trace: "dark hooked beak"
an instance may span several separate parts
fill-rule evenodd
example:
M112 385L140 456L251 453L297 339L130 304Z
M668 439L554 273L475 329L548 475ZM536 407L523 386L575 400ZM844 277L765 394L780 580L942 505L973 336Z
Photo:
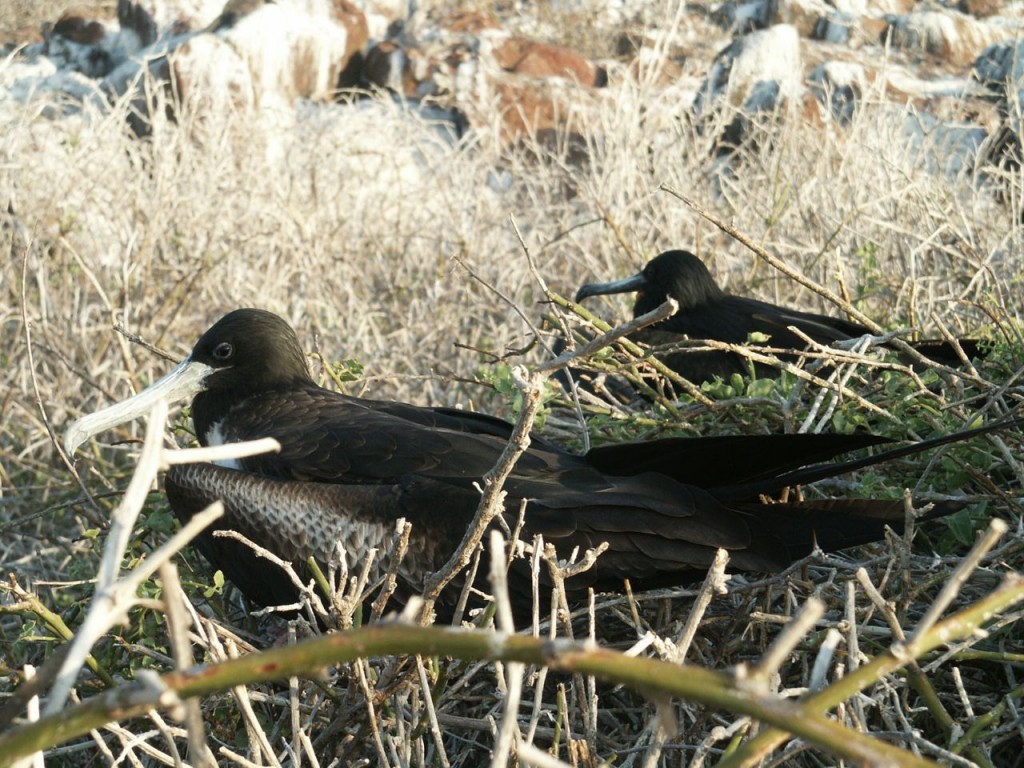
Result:
M576 304L589 297L599 295L606 295L640 291L647 286L647 282L642 272L635 275L621 280L605 283L595 283L583 285L578 291L575 298Z

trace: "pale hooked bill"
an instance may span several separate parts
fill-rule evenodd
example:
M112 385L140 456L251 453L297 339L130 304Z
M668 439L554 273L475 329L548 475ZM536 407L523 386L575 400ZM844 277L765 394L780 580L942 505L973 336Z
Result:
M156 403L163 399L172 402L190 399L203 390L205 378L215 370L208 365L196 362L189 356L165 376L141 392L124 401L78 419L67 428L64 435L64 448L69 457L73 456L78 447L95 434L148 414Z

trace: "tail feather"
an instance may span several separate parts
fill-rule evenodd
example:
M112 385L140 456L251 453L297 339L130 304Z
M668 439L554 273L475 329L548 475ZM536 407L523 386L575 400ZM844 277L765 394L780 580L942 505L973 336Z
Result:
M866 433L858 433L853 435L818 434L739 435L665 438L637 443L610 444L592 449L586 456L588 463L606 474L620 476L651 472L668 476L679 482L704 488L732 485L766 479L863 448L893 442L887 438Z
M904 446L889 449L876 454L840 462L805 467L758 480L727 484L706 488L710 493L721 501L753 499L762 494L776 493L787 487L814 482L903 457L910 456L929 450L1005 429L1024 425L1024 418L1011 418L991 423L984 426L937 437Z
M958 367L963 364L963 360L956 347L962 350L964 356L969 360L985 358L987 351L982 348L981 342L975 339L964 338L966 339L957 339L955 345L948 341L937 339L912 342L911 345L915 350L934 362L951 367Z
M745 503L732 506L739 511L745 511L751 515L750 525L754 538L763 537L773 541L778 559L791 562L810 554L815 547L831 552L862 545L882 539L886 528L903 533L906 513L903 500L851 499L821 499L772 504ZM965 507L964 503L950 501L936 504L927 517L936 517L951 514Z

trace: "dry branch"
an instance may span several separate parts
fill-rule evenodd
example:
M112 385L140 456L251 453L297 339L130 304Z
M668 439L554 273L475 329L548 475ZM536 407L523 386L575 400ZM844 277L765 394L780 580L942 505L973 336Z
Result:
M899 761L900 766L934 765L896 747L854 732L822 716L824 712L884 675L903 667L908 661L889 652L803 702L792 702L737 686L728 674L691 666L635 657L565 640L547 640L504 633L403 625L379 625L311 639L287 648L278 648L187 671L153 675L4 734L0 734L0 754L19 757L75 737L109 721L138 716L154 708L169 706L183 698L205 696L234 687L298 676L309 677L326 667L370 656L410 655L449 656L470 660L496 660L546 666L552 670L596 676L643 690L647 696L672 696L747 715L815 743L842 757L869 762ZM1009 577L993 594L938 624L914 643L914 652L924 653L950 641L975 634L996 613L1024 600L1024 577ZM740 765L738 753L723 764Z

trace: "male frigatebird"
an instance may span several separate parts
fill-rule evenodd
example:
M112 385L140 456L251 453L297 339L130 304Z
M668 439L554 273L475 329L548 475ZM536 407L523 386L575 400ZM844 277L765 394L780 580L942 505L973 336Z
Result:
M789 329L793 326L813 341L826 345L871 333L869 329L857 323L826 315L791 309L755 299L729 294L720 288L703 262L696 255L684 250L668 250L650 260L639 274L622 280L600 284L586 284L577 291L576 302L597 295L635 292L634 317L653 310L671 297L679 303L677 313L665 320L639 332L632 338L652 346L677 343L683 338L743 344L755 333L769 335L768 345L775 348L801 350L806 348L806 340ZM727 351L679 351L665 354L663 361L672 369L691 381L698 383L719 377L728 380L733 373L749 375L751 363L747 357ZM953 366L963 364L952 344L942 340L926 340L911 343L924 356L938 363ZM965 339L958 342L969 359L981 356L977 340ZM755 374L759 377L779 376L779 368L755 362ZM780 359L792 362L798 356L782 354Z
M462 411L351 397L316 385L308 373L302 349L292 327L274 314L256 309L239 309L226 315L202 335L187 358L164 378L131 399L74 422L64 436L69 456L91 435L147 413L158 399L192 398L192 415L198 440L205 445L272 437L281 444L281 452L242 459L227 467L204 464L172 467L165 476L166 497L182 521L218 498L225 503L226 515L197 540L206 557L257 604L274 605L294 602L296 591L284 573L236 540L211 535L216 528L233 529L302 569L309 556L326 559L340 540L350 568L357 569L368 547L388 545L399 517L412 523L412 540L399 574L404 595L419 591L425 575L442 565L460 542L479 502L478 482L495 463L512 430L502 419ZM976 434L974 430L841 463L823 463L839 454L888 441L872 435L787 435L672 438L595 448L585 455L572 454L536 437L508 479L505 522L514 531L522 502L526 501L521 538L528 543L539 533L564 556L608 542L595 567L568 582L570 591L620 589L625 578L637 589L689 581L710 564L717 548L728 549L734 570L773 571L809 553L815 542L827 550L839 549L881 538L885 525L899 526L904 517L903 501L824 499L766 503L762 495ZM509 581L514 596L529 596L530 582L517 560ZM957 508L946 504L937 513Z

